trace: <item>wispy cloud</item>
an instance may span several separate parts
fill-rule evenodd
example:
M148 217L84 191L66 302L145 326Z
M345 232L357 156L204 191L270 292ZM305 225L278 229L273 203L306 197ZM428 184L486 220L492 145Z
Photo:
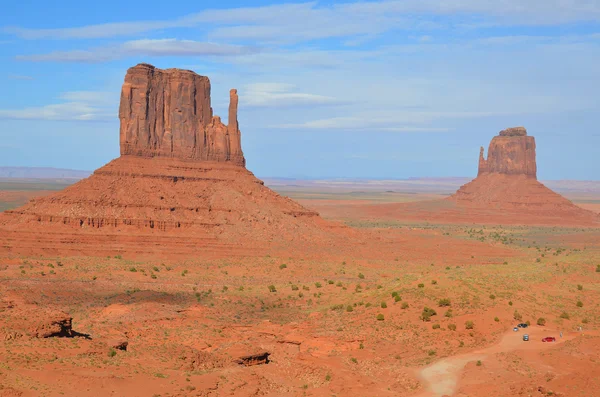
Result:
M323 5L316 1L301 3L227 9L208 10L168 20L125 22L110 23L67 28L39 29L16 27L4 27L4 32L26 39L92 39L139 35L158 30L204 26L212 30L210 37L234 39L301 41L321 38L360 35L372 35L400 28L412 29L425 28L430 29L438 24L436 16L464 16L466 21L472 22L474 16L479 18L483 24L511 26L520 25L543 25L562 24L583 21L600 21L600 3L596 0L506 0L502 1L486 0L382 0L376 1Z
M344 103L340 100L329 96L305 93L295 91L295 86L291 84L273 83L254 83L245 86L244 93L240 98L245 107L291 107L332 105Z
M104 121L114 118L116 111L114 106L117 102L112 93L89 91L74 91L62 93L58 99L63 102L37 107L30 107L19 109L0 109L0 119L31 120L66 121Z
M58 51L45 54L27 55L20 55L16 57L17 60L37 62L76 62L91 63L102 62L134 56L205 56L218 57L237 56L257 52L257 48L253 47L186 40L168 39L144 39L129 41L114 46L104 47L98 47L87 50Z
M12 80L26 80L31 81L29 80L34 80L34 77L25 75L16 75L12 74L14 75L9 75L8 78Z
M507 115L507 113L499 111L482 112L456 111L452 112L446 111L416 111L399 110L394 112L388 111L380 111L373 114L361 113L347 117L334 117L308 121L300 123L285 124L274 126L276 128L323 130L333 130L356 131L360 130L379 131L402 132L439 132L448 131L452 128L445 127L441 127L437 124L441 120L482 118Z

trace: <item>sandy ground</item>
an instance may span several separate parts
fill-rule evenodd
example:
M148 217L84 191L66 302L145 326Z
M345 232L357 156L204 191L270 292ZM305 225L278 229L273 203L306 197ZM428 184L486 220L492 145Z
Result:
M355 251L335 246L317 253L308 245L304 255L284 251L256 254L223 245L218 253L192 249L189 241L183 254L146 255L111 251L108 241L101 256L74 249L67 255L32 250L30 255L3 247L0 266L0 396L305 396L536 396L598 396L600 388L600 270L600 229L579 227L440 224L383 219L365 220L360 211L362 201L329 200L305 202L312 208L320 207L328 217L348 223L358 234L369 234L367 256L353 256ZM516 323L530 321L530 342L522 342L523 331L511 332ZM543 336L557 336L557 343L541 343ZM61 245L76 244L65 237ZM426 316L426 307L437 312Z

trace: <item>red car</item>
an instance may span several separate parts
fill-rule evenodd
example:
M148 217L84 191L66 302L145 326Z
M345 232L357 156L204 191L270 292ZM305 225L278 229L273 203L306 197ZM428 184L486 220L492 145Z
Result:
M542 342L556 342L556 338L554 337L546 337L542 339Z

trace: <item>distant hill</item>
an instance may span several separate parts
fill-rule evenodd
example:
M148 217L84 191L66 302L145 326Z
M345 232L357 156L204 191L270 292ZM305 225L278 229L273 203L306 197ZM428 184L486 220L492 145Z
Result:
M461 186L471 181L472 177L411 178L405 179L355 179L349 178L327 179L295 179L287 178L268 177L262 178L267 186L284 191L303 190L309 189L317 191L337 191L341 192L362 191L379 191L425 193L452 194ZM571 194L596 195L600 193L600 181L556 180L540 181L551 189L564 194Z
M72 179L79 180L87 177L92 173L89 171L43 167L42 167L0 167L0 178L34 179Z
M279 177L263 177L262 179L267 186L280 190L311 189L319 190L352 191L358 190L373 191L384 191L451 194L462 185L467 183L473 179L472 177L429 177L425 178L413 177L405 179L376 179L354 178L318 179L302 179ZM91 176L91 171L44 167L0 167L0 179L33 179L72 180L72 182ZM556 180L540 181L551 189L561 193L574 194L600 194L600 181Z

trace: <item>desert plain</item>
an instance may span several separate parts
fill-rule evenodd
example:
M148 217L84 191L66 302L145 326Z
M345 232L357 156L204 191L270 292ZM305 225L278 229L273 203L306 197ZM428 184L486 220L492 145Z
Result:
M81 181L13 178L0 181L0 309L0 396L400 396L598 396L600 388L600 192L572 183L557 184L566 199L538 182L535 171L535 143L523 128L505 130L492 140L487 161L482 156L476 180L348 181L316 181L260 180L245 168L237 119L237 91L231 90L228 126L211 113L209 80L188 71L158 69L142 64L128 70L121 98L121 156ZM193 122L200 127L190 133L186 128Z
M185 258L130 256L116 250L111 256L11 254L5 245L0 264L0 290L2 298L2 343L0 347L0 396L74 395L163 396L263 395L316 396L366 395L371 396L546 396L595 396L600 388L600 316L600 228L580 227L421 222L373 214L377 206L443 198L445 187L432 191L402 186L367 187L347 182L341 187L314 188L314 184L272 180L275 189L330 219L344 224L381 242L389 252L369 252L367 257L354 257L341 249L315 255L246 255L231 258L227 251ZM65 181L4 180L0 185L4 208L15 207L30 198L64 186ZM72 329L85 336L44 338L30 336L42 324L60 316L72 318ZM600 195L585 194L584 203L593 205ZM511 331L518 322L530 322L527 330ZM247 366L235 361L250 355L255 365ZM542 343L545 336L556 336L557 343ZM437 313L423 320L426 306ZM530 334L530 342L522 342L523 333ZM126 340L126 351L116 348ZM582 192L572 195L575 203Z

